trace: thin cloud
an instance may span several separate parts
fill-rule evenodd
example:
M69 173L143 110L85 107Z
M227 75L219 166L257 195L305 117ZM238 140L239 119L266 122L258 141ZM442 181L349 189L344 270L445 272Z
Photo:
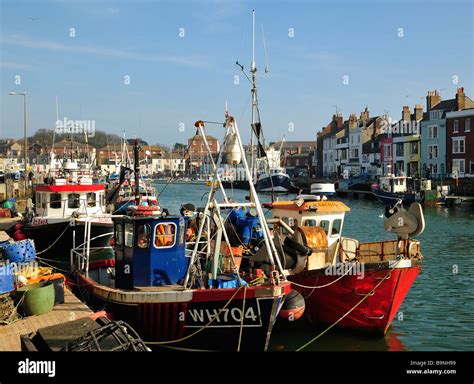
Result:
M119 49L102 47L94 45L67 45L63 43L49 40L39 40L23 35L14 34L3 37L0 37L0 44L17 46L34 49L41 49L53 52L63 52L81 54L89 54L108 57L113 57L141 61L147 61L166 62L178 64L191 67L205 67L207 63L203 56L157 55L151 55Z
M24 70L29 71L33 71L37 69L36 67L28 64L11 62L5 61L0 61L0 68L5 69Z

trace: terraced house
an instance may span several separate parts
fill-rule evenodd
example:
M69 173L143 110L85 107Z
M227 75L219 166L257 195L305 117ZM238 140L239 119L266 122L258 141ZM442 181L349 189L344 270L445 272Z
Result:
M450 172L450 176L462 178L467 177L474 177L474 108L470 108L446 113L447 143L447 153L446 160L448 172Z
M448 137L447 123L446 121L448 113L461 111L465 109L474 108L474 102L464 94L464 88L457 88L455 98L445 100L441 100L438 90L429 91L426 98L427 110L421 123L421 138L422 146L421 150L422 176L434 179L449 177L452 169L452 161L448 166L448 147L451 154L453 153L453 147L452 139ZM460 136L457 132L453 132L455 127L451 127L450 136ZM463 167L460 163L455 160L456 166ZM453 126L456 119L453 117ZM454 150L459 151L456 147Z

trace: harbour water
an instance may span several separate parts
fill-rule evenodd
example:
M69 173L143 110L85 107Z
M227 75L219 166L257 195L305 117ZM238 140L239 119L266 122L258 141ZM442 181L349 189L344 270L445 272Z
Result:
M423 270L413 285L385 337L378 337L335 330L331 330L306 349L310 351L390 350L395 351L407 350L414 351L474 351L474 225L474 211L471 207L437 208L426 207L424 211L426 224L425 232L419 236L424 257ZM341 199L352 209L346 216L343 234L364 241L369 241L392 238L392 234L384 232L382 215L384 207L375 201ZM294 351L324 330L324 327L316 327L301 320L291 324L279 323L274 330L271 346L272 350ZM209 189L206 185L186 184L156 185L158 192L164 190L159 199L159 204L173 213L179 212L181 204L188 202L199 206L200 201L204 207ZM228 196L232 196L241 201L249 192L236 190L228 192ZM260 195L261 201L270 201L270 195Z

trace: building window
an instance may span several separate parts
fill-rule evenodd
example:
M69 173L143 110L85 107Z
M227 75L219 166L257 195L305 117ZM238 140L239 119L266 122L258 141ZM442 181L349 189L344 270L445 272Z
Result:
M396 155L399 156L404 156L404 144L402 143L397 143L396 146Z
M438 172L438 164L436 163L432 165L432 172L433 174L437 174Z
M474 174L474 161L470 161L470 174Z
M414 142L410 142L410 154L413 155L417 155L418 153L418 142L416 141Z
M80 196L79 194L71 193L73 194L68 194L68 208L74 209L79 208L80 204Z
M465 160L463 159L453 159L453 172L456 171L457 171L459 176L465 172Z
M454 120L453 123L453 133L458 133L459 131L459 122L458 120Z
M466 118L465 123L465 127L464 132L471 132L470 125L471 127L471 120L470 118Z
M385 144L384 147L384 156L386 157L390 157L391 155L390 144Z
M438 158L438 145L429 145L428 148L429 159L434 159Z
M453 138L453 145L452 150L453 154L461 154L465 153L465 143L464 138Z
M438 137L438 127L437 125L433 125L428 127L429 139L437 139Z
M156 225L155 229L154 246L157 248L168 248L173 247L175 243L176 225L173 223L161 223Z
M56 209L61 208L61 194L57 193L52 193L50 196L50 208Z

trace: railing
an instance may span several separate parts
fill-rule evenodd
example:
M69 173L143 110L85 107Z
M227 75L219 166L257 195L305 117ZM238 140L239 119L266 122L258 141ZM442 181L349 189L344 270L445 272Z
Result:
M112 246L100 247L91 247L91 241L95 240L102 237L109 236L114 234L114 232L110 232L96 236L93 238L91 238L91 225L93 219L102 218L122 217L122 215L91 215L85 219L84 226L84 241L80 245L76 246L76 242L75 231L73 233L73 247L70 251L70 261L71 269L75 268L80 272L85 273L86 277L88 277L89 267L89 261L91 250L106 249L112 249ZM73 262L77 260L77 263Z

